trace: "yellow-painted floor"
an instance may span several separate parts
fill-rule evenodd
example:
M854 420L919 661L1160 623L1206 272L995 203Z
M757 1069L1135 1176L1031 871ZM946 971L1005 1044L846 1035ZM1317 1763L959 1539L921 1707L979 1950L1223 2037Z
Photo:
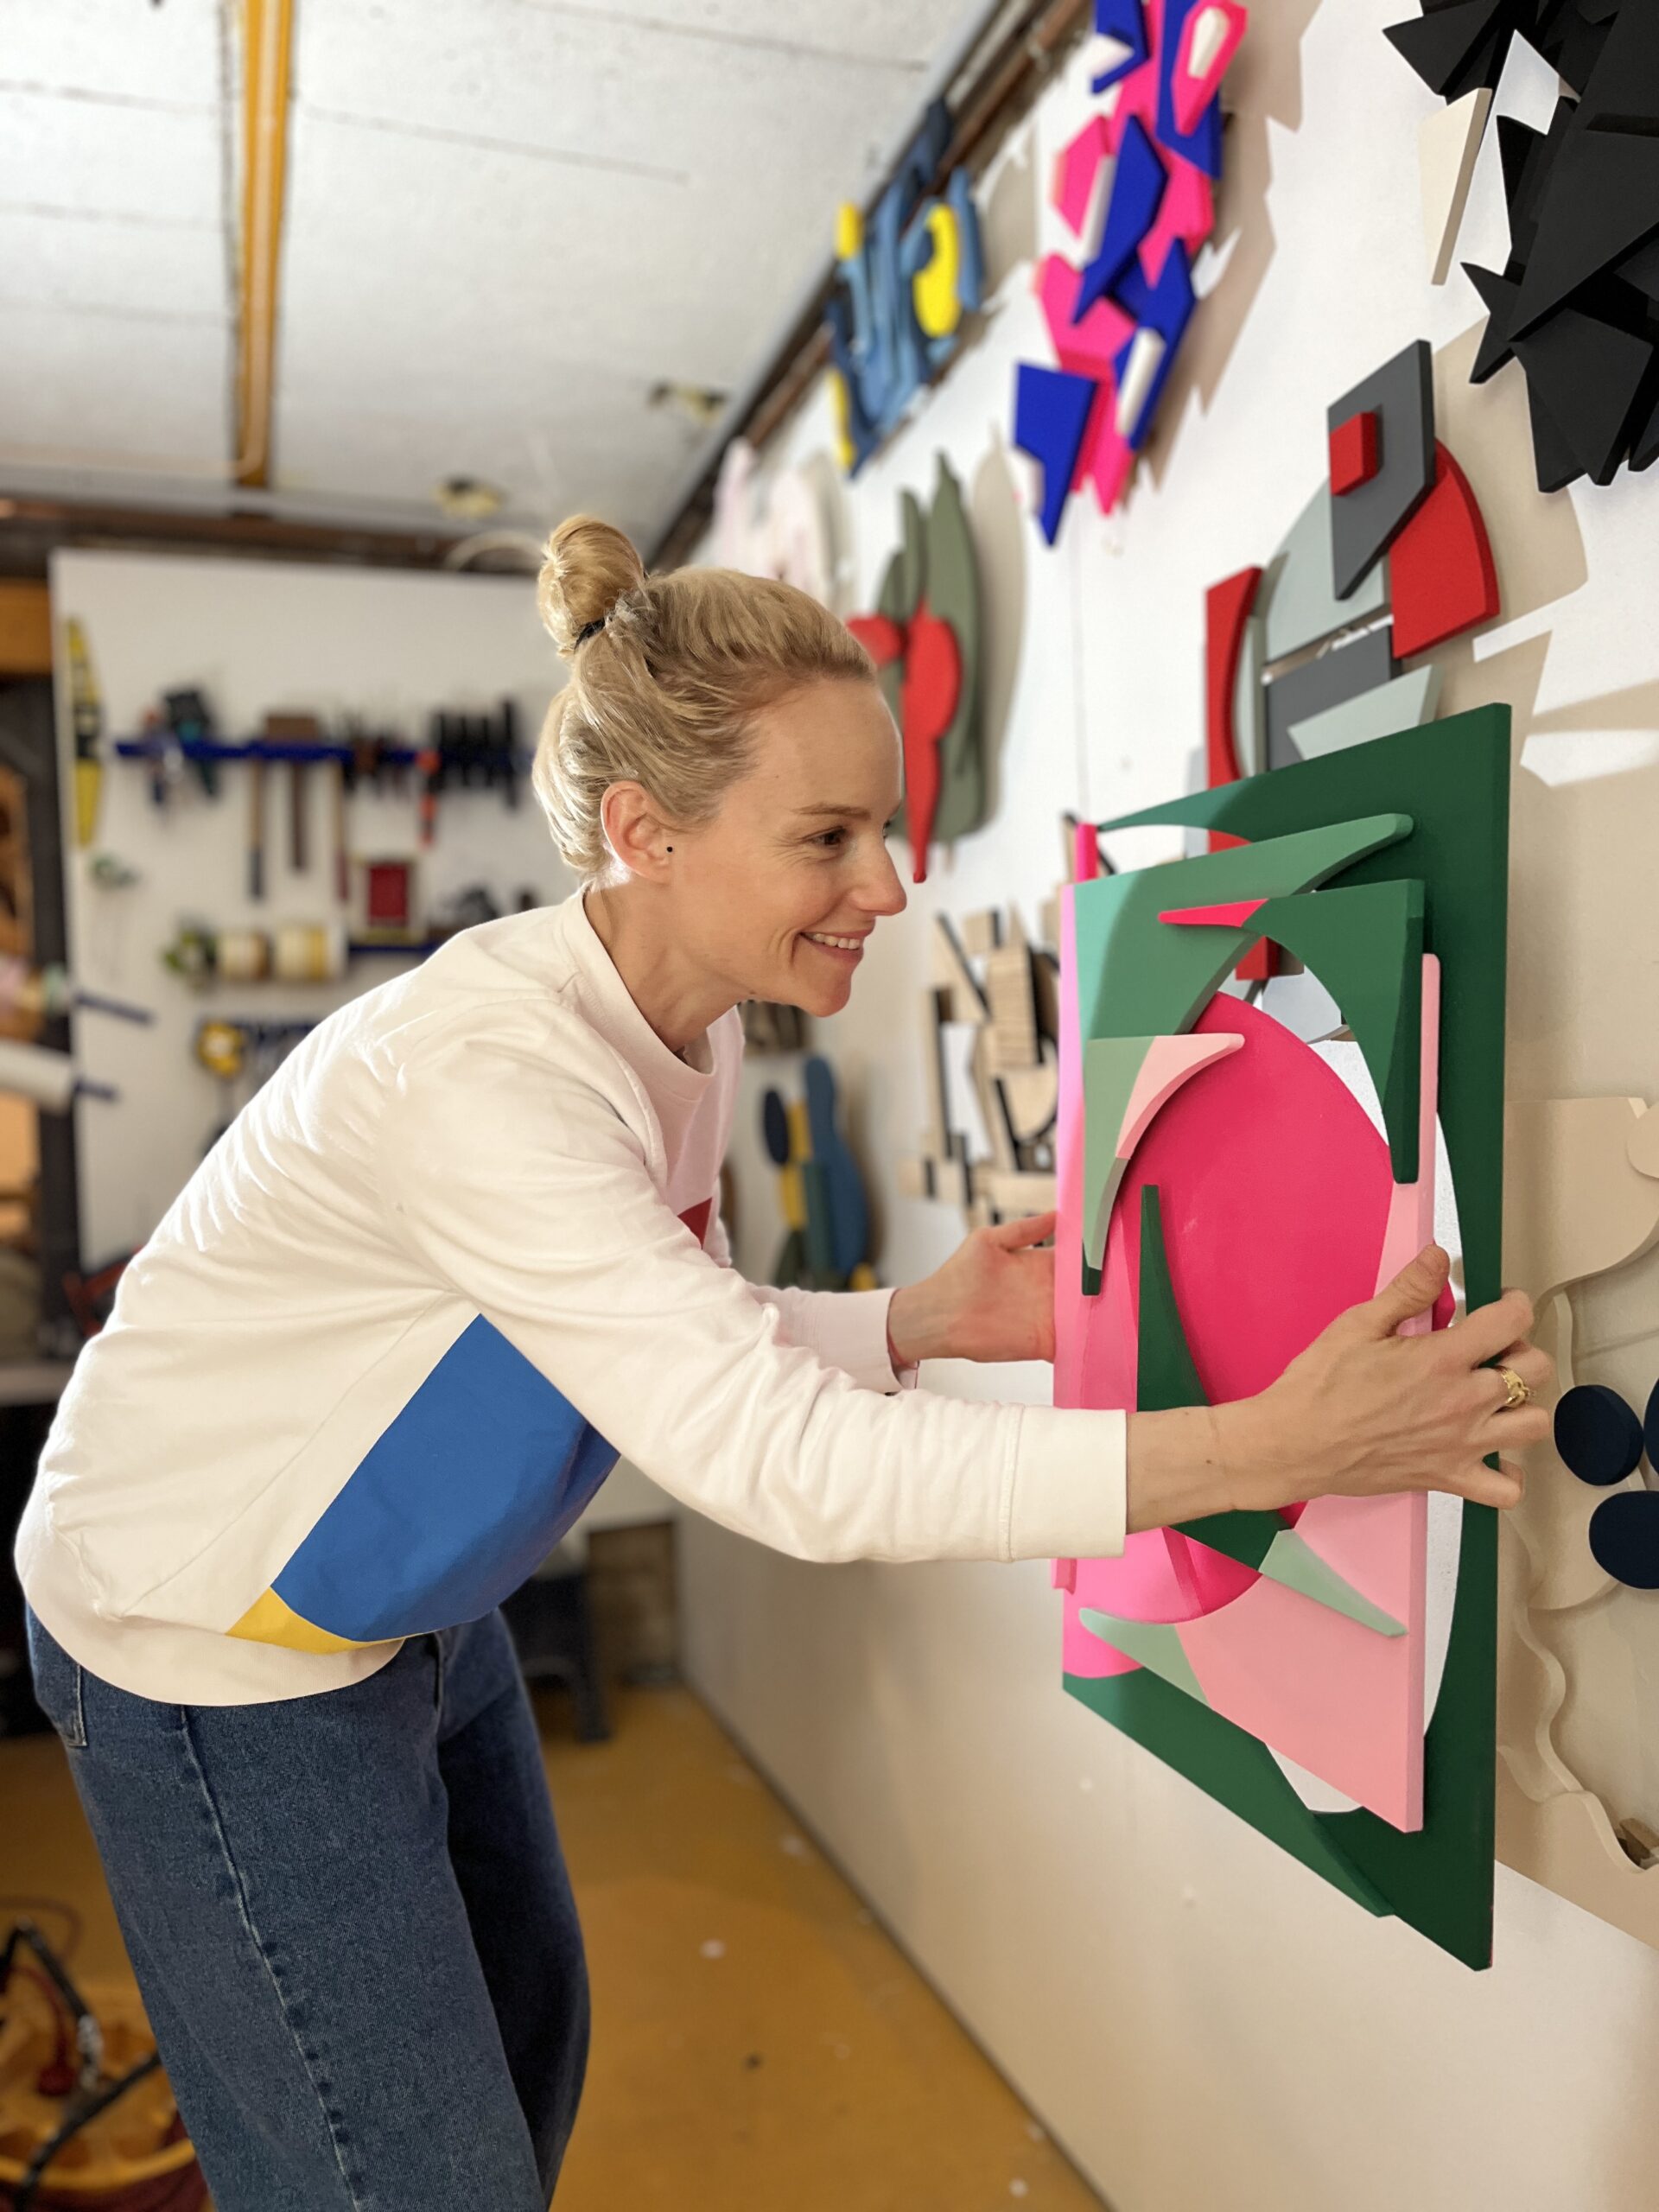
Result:
M563 1700L551 1694L540 1702L549 1777L585 1926L594 1995L594 2042L586 2095L556 2203L568 2212L985 2212L1018 2202L1030 2212L1098 2212L1098 2202L700 1704L683 1689L625 1692L613 1699L615 1739L598 1747L574 1743ZM90 1977L125 1967L94 1853L54 1738L0 1741L0 1898L22 1892L67 1899L86 1923L75 1965Z

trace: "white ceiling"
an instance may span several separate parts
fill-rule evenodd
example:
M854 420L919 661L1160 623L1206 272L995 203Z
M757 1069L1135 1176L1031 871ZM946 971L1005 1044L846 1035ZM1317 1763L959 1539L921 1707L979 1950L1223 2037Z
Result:
M647 404L653 385L740 385L828 251L836 200L865 198L930 87L938 60L984 2L980 0L298 0L276 360L273 484L284 508L430 523L435 485L454 474L483 478L508 493L508 516L538 528L575 507L594 507L646 538L662 524L702 433L685 415ZM0 0L0 486L209 499L226 478L232 444L235 0Z

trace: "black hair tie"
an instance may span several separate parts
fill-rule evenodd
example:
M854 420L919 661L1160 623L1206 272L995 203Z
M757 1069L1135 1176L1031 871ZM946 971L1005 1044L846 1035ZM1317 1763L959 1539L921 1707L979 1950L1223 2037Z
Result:
M606 626L609 613L584 626L578 633L575 643L578 647Z

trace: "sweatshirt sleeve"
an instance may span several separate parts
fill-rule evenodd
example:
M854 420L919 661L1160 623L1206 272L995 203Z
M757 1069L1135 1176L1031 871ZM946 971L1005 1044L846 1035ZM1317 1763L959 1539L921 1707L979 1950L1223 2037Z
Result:
M887 1347L887 1315L893 1292L890 1287L865 1292L817 1292L756 1285L741 1277L751 1297L778 1310L783 1341L813 1350L825 1364L842 1369L862 1388L881 1392L915 1387L917 1370L913 1366L894 1369ZM724 1224L715 1211L705 1247L719 1266L731 1267L732 1256Z
M612 1100L594 1063L606 1051L581 1021L537 1005L498 1022L488 1035L457 1027L418 1046L393 1074L379 1144L382 1187L394 1232L442 1284L464 1297L620 1452L677 1498L717 1522L791 1554L822 1560L1106 1556L1122 1551L1125 1525L1125 1419L1121 1413L972 1403L922 1392L864 1388L810 1344L788 1341L784 1313L703 1249L656 1192L641 1138ZM885 1369L885 1293L852 1300L865 1332L880 1307Z

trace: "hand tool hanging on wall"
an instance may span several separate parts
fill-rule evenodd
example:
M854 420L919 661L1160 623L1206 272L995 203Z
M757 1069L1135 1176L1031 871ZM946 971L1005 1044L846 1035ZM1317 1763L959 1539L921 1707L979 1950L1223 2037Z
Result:
M101 700L80 621L71 617L66 624L74 754L74 799L77 847L85 850L95 836L102 782L102 765L99 751L103 720Z
M289 762L289 864L294 872L304 872L308 866L307 804L307 779L310 764L302 757L303 748L319 747L324 740L321 723L315 715L304 713L271 712L264 717L264 734L266 743L295 749Z
M251 900L263 900L264 896L265 768L264 760L255 753L248 759L248 895Z
M432 716L427 744L418 754L416 765L419 779L418 817L419 840L423 847L431 847L435 836L437 796L442 786L445 752L449 743L449 717L439 712Z
M216 763L206 752L186 753L183 748L189 744L207 745L218 736L212 711L200 690L192 688L168 691L162 696L165 726L180 742L180 758L193 769L207 797L217 797L219 785Z

